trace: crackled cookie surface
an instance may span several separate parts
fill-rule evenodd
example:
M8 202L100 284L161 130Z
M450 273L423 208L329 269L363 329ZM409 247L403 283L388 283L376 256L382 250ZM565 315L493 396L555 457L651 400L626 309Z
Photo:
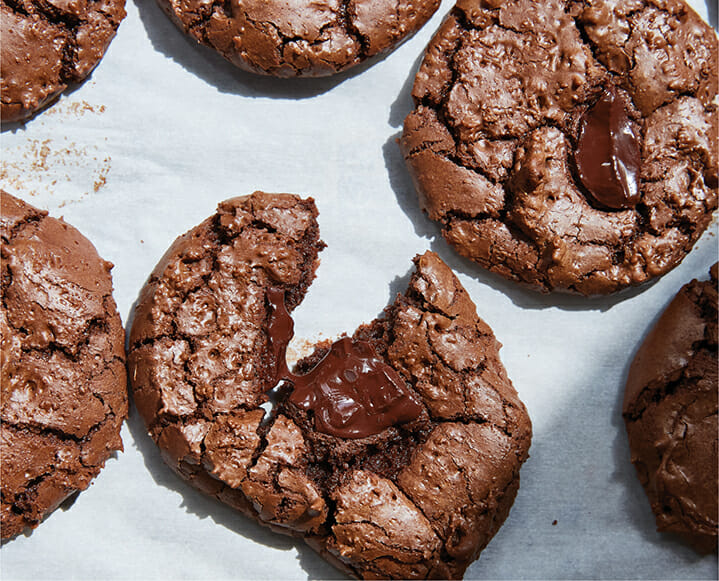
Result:
M331 75L355 65L372 56L390 49L421 27L437 9L441 0L331 0L321 1L299 0L238 0L227 3L208 3L197 0L158 0L160 5L179 28L201 43L213 48L238 67L249 71L281 77L309 76L314 77Z
M459 253L503 276L544 291L563 290L589 295L610 293L664 274L681 261L708 225L717 204L717 40L714 32L681 0L616 2L611 0L559 1L514 0L510 2L459 0L428 47L413 88L415 109L406 117L401 145L423 209L442 226L443 235Z
M3 122L22 121L53 100L72 83L77 83L87 77L103 56L120 23L125 16L125 0L0 0L0 34L2 42L0 80L1 116Z
M121 321L112 296L111 264L101 259L90 242L72 227L0 190L1 280L0 330L1 336L0 383L2 392L0 419L1 530L3 539L15 536L28 527L34 527L72 493L87 488L114 450L121 450L120 427L127 414L127 396L124 339Z
M452 271L431 251L417 258L408 289L378 319L330 345L327 341L289 371L284 350L293 331L290 313L305 294L318 262L319 241L314 203L289 195L259 193L221 203L216 214L175 242L151 276L140 297L130 335L129 371L137 406L168 464L195 486L279 532L299 536L340 569L361 578L459 578L505 521L519 486L519 469L527 457L531 434L530 420L500 361L499 345ZM275 404L270 414L260 407L271 392Z
M628 434L632 461L649 498L659 531L668 531L681 534L701 552L716 551L719 528L718 481L718 464L719 430L717 422L717 406L719 386L717 349L717 264L710 271L711 279L704 281L693 280L682 288L664 312L639 349L630 369L624 397L623 414Z

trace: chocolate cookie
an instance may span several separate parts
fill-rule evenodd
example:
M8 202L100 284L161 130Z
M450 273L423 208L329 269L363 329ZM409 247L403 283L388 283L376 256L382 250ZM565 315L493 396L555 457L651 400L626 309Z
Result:
M214 49L239 68L252 72L282 77L310 76L315 77L332 75L349 68L379 53L389 50L420 28L438 8L441 0L331 0L323 1L295 0L291 2L280 0L240 0L236 2L210 4L197 0L158 0L159 4L180 29L201 43Z
M0 337L1 341L0 378L1 391L0 418L1 531L3 539L15 536L28 527L34 527L72 493L87 488L114 450L122 450L120 427L127 414L127 393L123 328L112 295L111 264L101 259L92 244L72 227L0 190L1 277L0 282Z
M717 264L710 271L711 281L693 281L684 286L663 313L638 351L631 365L624 396L623 413L628 435L632 461L650 501L659 531L669 531L681 534L701 552L716 551L719 522L718 490L719 434L717 419L719 380L717 349Z
M451 270L433 252L417 257L408 290L386 309L384 316L331 344L327 341L290 371L284 353L294 327L289 312L301 301L314 274L320 248L314 203L294 196L259 193L221 203L216 214L177 240L164 256L141 293L130 335L129 372L137 406L167 463L194 486L281 533L300 536L328 560L351 575L373 578L459 578L496 532L508 515L519 485L519 468L527 457L531 434L530 420L498 357L499 344ZM271 414L260 407L271 394L274 405Z
M54 99L71 84L79 82L87 77L103 56L120 23L125 16L124 0L0 0L0 34L2 41L0 84L1 101L0 116L3 122L20 121L29 117Z
M442 225L442 234L460 254L505 277L544 291L562 290L589 295L611 293L665 274L683 259L710 222L717 203L717 39L715 33L683 1L537 0L462 0L456 4L427 49L412 90L416 108L406 118L400 144L425 212Z

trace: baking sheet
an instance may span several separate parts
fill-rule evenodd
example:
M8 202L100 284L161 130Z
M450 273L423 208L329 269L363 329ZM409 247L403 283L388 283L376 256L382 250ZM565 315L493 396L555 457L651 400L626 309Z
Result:
M413 255L432 248L454 269L503 345L501 357L531 416L535 433L517 499L505 525L467 572L467 579L643 578L717 579L717 556L700 557L686 547L655 532L653 516L631 465L620 410L623 385L631 358L649 327L680 287L694 277L704 277L718 256L716 220L682 264L655 284L602 299L542 295L515 286L458 257L441 239L438 228L422 214L395 140L411 107L411 86L423 49L453 3L447 1L419 33L386 57L331 79L282 81L239 72L214 53L187 40L151 0L128 0L127 16L103 61L85 83L63 96L57 104L28 123L3 130L0 181L6 189L78 227L114 265L115 298L125 323L146 277L172 240L211 214L220 200L258 190L313 195L319 208L321 232L327 245L316 280L295 315L296 355L317 339L334 337L374 318L406 284ZM187 486L165 466L134 409L122 432L125 451L113 458L92 485L31 533L5 544L0 551L1 579L329 579L343 576L300 542L278 536ZM717 5L696 0L692 5L707 19Z

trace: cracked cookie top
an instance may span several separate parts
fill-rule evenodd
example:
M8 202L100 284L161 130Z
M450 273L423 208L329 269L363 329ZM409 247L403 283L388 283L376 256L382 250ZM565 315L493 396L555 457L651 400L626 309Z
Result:
M442 225L442 234L460 254L503 276L544 291L562 290L589 295L611 293L665 274L682 260L709 224L717 204L717 39L714 32L682 0L574 0L533 1L459 0L429 45L413 86L414 110L407 116L400 144L424 210Z
M717 425L718 394L717 291L717 264L710 271L711 279L704 281L693 280L682 288L663 313L639 349L630 368L624 395L623 414L628 435L632 461L651 504L659 531L668 531L681 534L700 552L716 552L719 529L719 508L717 495L719 431Z
M321 1L299 0L286 1L274 0L233 0L229 2L190 0L158 0L159 4L179 28L203 44L213 48L235 65L247 71L281 77L309 76L315 77L332 75L360 63L370 57L390 49L420 28L438 8L441 0L333 0Z
M531 434L530 420L498 357L499 344L453 272L431 251L414 259L415 269L406 291L377 319L331 345L325 341L289 373L281 346L291 335L290 313L302 299L315 272L320 247L314 203L295 196L257 193L221 203L216 214L177 240L158 265L141 294L130 335L129 374L138 408L169 466L196 487L279 532L300 537L337 567L359 578L459 578L506 519L519 485L519 469L527 457ZM272 412L262 409L271 394Z
M1 522L3 539L15 536L28 527L34 527L72 493L87 487L113 451L123 449L119 431L128 411L123 327L112 296L111 264L101 259L90 242L72 227L0 190L1 280L0 332L1 336L0 383L2 392L0 419Z
M125 0L0 0L0 34L2 41L0 83L0 116L3 122L20 121L29 117L49 103L71 84L82 81L100 61L125 14Z

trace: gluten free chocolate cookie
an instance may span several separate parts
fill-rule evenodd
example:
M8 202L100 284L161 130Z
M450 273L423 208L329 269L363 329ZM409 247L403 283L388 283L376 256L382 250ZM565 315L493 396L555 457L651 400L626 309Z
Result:
M0 0L0 33L2 40L0 84L1 102L0 115L3 122L20 121L29 117L49 103L69 86L86 78L102 58L120 23L125 16L124 0Z
M111 264L101 259L90 242L72 227L0 190L1 277L0 282L0 384L2 392L0 415L1 534L3 539L17 535L27 527L35 527L68 496L87 487L113 452L122 449L120 429L127 412L127 393L123 328L112 295Z
M284 353L294 329L290 313L300 303L314 274L321 247L314 203L294 196L258 193L221 202L216 214L180 238L168 250L140 294L130 335L129 372L137 406L167 463L194 486L281 533L300 536L328 560L351 575L366 578L460 578L508 515L519 485L519 470L527 456L531 435L530 420L498 357L499 344L451 270L431 251L417 258L409 285L380 318L333 343L325 342L290 371ZM274 403L271 414L261 407L270 394Z
M327 0L323 1L295 0L291 2L280 0L240 0L228 3L208 3L197 0L158 0L159 4L180 29L201 43L214 49L239 68L252 72L282 77L310 76L315 77L332 75L351 67L379 53L389 50L420 28L431 16L440 4L440 0Z
M406 117L401 145L423 209L442 226L442 234L460 254L503 276L545 291L562 290L589 295L611 293L665 274L682 260L708 225L717 204L717 39L714 32L683 1L536 0L459 0L428 47L413 88L415 109Z
M637 352L630 369L624 397L623 414L629 439L632 461L651 504L659 531L679 533L702 552L716 551L719 528L718 481L718 465L719 429L717 421L719 383L717 349L717 264L711 268L711 281L694 280L683 287L663 313Z

